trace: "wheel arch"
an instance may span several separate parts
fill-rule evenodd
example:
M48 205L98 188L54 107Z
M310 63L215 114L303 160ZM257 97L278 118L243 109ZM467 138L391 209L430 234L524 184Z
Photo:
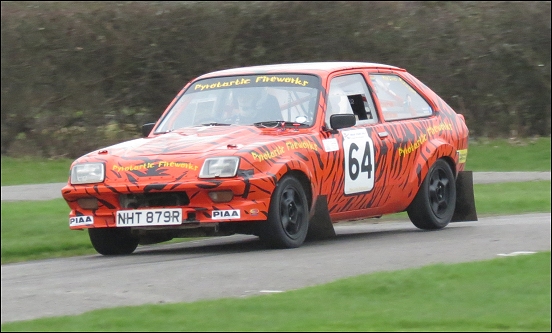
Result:
M413 169L410 178L416 180L417 187L419 187L425 178L433 164L438 160L441 159L445 160L450 167L456 178L457 170L455 160L457 150L454 146L440 139L428 141L421 149L421 153L417 157L415 163L416 167Z
M307 197L309 209L313 209L314 193L316 193L316 184L310 181L313 179L312 171L311 173L303 161L297 160L289 160L280 165L274 171L275 178L274 176L275 186L285 175L291 175L299 180L304 190Z

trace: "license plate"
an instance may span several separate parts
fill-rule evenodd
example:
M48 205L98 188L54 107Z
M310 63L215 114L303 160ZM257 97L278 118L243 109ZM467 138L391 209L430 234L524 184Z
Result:
M182 225L182 209L158 209L136 210L123 210L117 211L116 222L116 227L143 226L175 225Z

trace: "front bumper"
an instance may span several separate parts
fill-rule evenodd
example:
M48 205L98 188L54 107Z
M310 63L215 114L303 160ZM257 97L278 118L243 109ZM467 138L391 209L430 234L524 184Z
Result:
M140 210L170 208L182 208L182 225L160 226L152 227L156 229L169 228L187 228L216 223L263 221L267 219L270 200L275 184L272 178L268 177L261 178L237 178L175 183L167 183L117 184L109 183L81 185L66 185L62 190L62 195L71 209L69 216L69 223L70 229L78 229L116 227L116 214L122 210ZM214 191L232 191L233 197L229 202L221 203L214 202L208 194ZM91 208L84 208L82 204L84 198L91 202L97 201L97 207ZM238 212L239 220L231 214L221 214L221 212Z

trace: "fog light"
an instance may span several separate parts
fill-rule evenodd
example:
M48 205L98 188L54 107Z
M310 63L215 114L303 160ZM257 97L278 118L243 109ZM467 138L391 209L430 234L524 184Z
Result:
M98 209L98 200L95 198L81 198L77 200L78 205L82 208L85 209L93 210Z
M227 191L214 191L209 193L209 196L213 202L220 203L230 202L233 198L233 192L229 190Z

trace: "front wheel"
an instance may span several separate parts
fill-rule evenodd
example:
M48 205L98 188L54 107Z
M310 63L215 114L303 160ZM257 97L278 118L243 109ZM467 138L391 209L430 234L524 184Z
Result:
M285 176L279 181L273 194L272 194L268 217L267 221L262 224L259 236L264 243L271 247L282 248L295 248L302 245L306 237L308 229L308 201L303 187L299 181L293 176Z
M131 234L130 228L88 228L89 237L93 246L97 252L103 255L119 255L130 254L134 252L138 245L139 239Z
M431 230L444 228L451 220L455 210L456 198L456 187L455 178L449 164L445 161L440 159L431 167L418 192L413 201L407 209L408 216L414 225L421 229Z

